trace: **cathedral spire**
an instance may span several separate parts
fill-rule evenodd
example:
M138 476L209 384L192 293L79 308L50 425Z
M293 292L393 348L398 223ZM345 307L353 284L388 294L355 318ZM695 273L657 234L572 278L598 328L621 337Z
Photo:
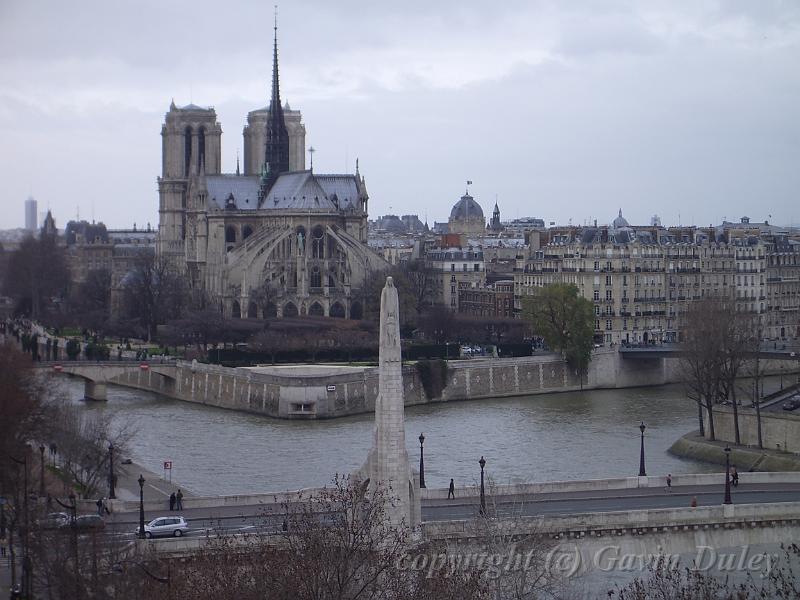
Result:
M264 198L280 174L289 171L289 137L285 122L282 104L280 100L277 37L277 5L275 11L272 85L269 116L266 129L266 144L263 171L269 175L262 180L261 200Z
M272 87L270 109L274 114L276 108L282 112L282 107L280 102L279 85L278 53L277 46L277 6L275 6L274 25L273 65Z

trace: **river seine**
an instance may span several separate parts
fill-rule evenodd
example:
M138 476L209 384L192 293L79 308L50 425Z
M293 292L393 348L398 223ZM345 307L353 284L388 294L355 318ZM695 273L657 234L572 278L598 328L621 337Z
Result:
M478 461L484 455L487 475L498 483L587 479L638 475L641 420L646 423L645 442L647 474L652 475L715 471L720 467L671 456L666 450L680 436L697 427L697 405L686 399L680 386L661 387L558 393L521 397L432 404L406 409L406 434L409 457L413 465L419 464L419 433L425 433L425 474L427 487L446 487L451 476L459 486L477 482L480 472ZM172 480L202 495L253 493L321 486L329 482L335 473L350 473L361 465L371 444L373 415L369 414L324 421L286 421L188 403L129 388L109 386L107 403L84 402L82 380L58 379L68 397L82 404L87 411L109 411L117 424L126 424L136 431L129 445L131 460L159 474L165 460L173 461Z

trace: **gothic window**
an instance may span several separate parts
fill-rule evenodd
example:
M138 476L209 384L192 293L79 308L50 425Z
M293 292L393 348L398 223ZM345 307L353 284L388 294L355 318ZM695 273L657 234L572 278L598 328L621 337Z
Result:
M243 229L242 238L243 239L245 239L249 237L253 232L253 228L249 225L245 225Z
M192 128L187 126L185 130L184 137L185 166L184 171L184 175L188 176L190 169L191 156L192 148Z
M226 227L225 234L225 239L226 243L236 243L236 228L231 225Z
M324 316L324 309L319 303L315 302L311 306L308 312L309 316Z
M319 224L312 229L312 251L313 257L321 259L325 258L324 243L324 230Z
M298 311L296 305L290 302L284 306L283 311L283 317L298 317Z
M337 318L345 318L345 311L343 306L339 302L335 302L330 308L330 317Z
M317 288L321 287L321 276L320 272L319 267L315 265L311 271L311 288Z

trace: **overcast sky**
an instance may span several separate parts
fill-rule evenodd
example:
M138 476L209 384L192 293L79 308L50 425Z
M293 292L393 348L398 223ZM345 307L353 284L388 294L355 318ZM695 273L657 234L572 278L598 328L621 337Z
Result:
M489 217L496 197L504 219L531 215L560 223L609 222L620 208L631 223L647 223L654 213L666 224L706 224L747 216L783 223L800 221L800 1L674 1L403 1L323 0L282 2L279 7L279 39L282 98L302 111L317 172L353 172L356 156L368 185L371 215L416 213L430 221L445 220L470 179L471 191ZM272 3L144 0L136 2L0 0L0 229L24 224L23 202L31 192L43 211L49 206L61 227L78 213L116 227L157 223L162 121L171 101L215 106L223 131L223 171L233 171L247 111L267 105L271 73Z

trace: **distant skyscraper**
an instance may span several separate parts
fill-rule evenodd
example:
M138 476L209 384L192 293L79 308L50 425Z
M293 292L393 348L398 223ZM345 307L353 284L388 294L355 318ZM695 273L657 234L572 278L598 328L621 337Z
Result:
M33 197L29 197L25 202L25 229L32 231L36 231L38 227L37 201Z

